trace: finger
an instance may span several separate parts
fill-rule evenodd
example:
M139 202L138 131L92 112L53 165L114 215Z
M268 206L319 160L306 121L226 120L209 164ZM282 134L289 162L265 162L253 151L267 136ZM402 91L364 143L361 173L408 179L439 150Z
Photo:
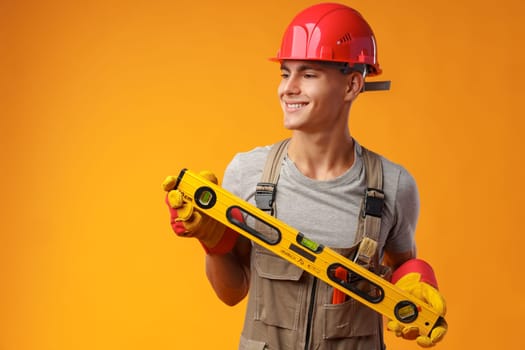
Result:
M175 186L176 182L176 178L173 176L167 176L165 180L163 181L162 186L163 190L167 192L168 191L172 190Z
M445 335L447 331L447 328L440 326L438 326L432 330L430 338L432 342L434 344L442 340Z
M401 324L395 321L390 320L387 324L387 329L393 332L395 332L397 336L401 336L401 333L403 328Z
M173 208L180 208L184 205L183 195L180 191L176 190L171 190L170 192L169 190L167 197L169 206Z
M401 289L410 292L419 286L421 282L420 281L420 274L416 273L408 273L400 279L399 280L395 285Z
M402 331L402 337L405 339L413 340L417 338L419 335L419 328L416 326L406 326L408 327L404 327Z
M436 326L432 331L430 335L430 337L426 336L419 336L416 340L417 344L421 346L422 347L431 347L443 339L447 331L447 328L442 326Z
M199 175L214 183L214 184L218 184L218 180L216 176L210 171L206 170L199 172Z
M435 309L440 315L444 316L446 313L446 303L444 298L438 290L427 284L423 284L422 289L423 299Z
M429 337L425 336L419 336L416 340L417 344L422 347L425 348L432 347L434 344Z
M190 217L189 216L185 222L184 220L184 225L187 231L194 233L201 224L202 217L199 212L195 211Z

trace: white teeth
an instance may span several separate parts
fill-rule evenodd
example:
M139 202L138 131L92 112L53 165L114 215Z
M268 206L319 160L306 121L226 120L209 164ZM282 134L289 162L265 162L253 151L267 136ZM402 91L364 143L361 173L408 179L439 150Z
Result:
M290 108L294 109L298 109L304 106L306 104L296 103L294 104L287 104L287 107Z

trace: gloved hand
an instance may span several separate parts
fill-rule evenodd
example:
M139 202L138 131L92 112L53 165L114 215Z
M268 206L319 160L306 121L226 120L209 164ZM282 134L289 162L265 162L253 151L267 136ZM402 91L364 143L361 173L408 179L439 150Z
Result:
M224 254L230 252L235 245L238 234L221 223L204 214L194 209L194 205L192 201L184 198L182 192L174 189L177 178L169 175L164 181L162 185L163 189L167 192L166 201L170 214L170 220L173 231L179 236L184 237L193 237L199 239L207 254ZM216 176L212 173L208 171L203 171L198 174L217 185L218 182ZM231 214L235 217L235 212Z
M446 313L446 303L444 298L437 289L437 283L431 267L424 261L417 259L412 259L394 272L393 281L397 287L404 290L433 307L437 311L444 317ZM394 320L390 320L387 324L387 329L391 331L395 332L396 336L411 340L416 340L417 344L423 347L431 347L443 339L447 331L448 326L444 318L441 319L431 332L429 336L419 334L419 329L415 326L406 326ZM406 272L412 269L417 272Z

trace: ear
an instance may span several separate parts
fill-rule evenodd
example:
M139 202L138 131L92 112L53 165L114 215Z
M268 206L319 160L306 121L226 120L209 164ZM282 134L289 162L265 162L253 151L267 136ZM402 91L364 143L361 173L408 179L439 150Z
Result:
M347 86L346 90L345 99L347 101L353 101L359 94L362 90L364 85L364 79L361 73L359 72L351 72L347 77Z

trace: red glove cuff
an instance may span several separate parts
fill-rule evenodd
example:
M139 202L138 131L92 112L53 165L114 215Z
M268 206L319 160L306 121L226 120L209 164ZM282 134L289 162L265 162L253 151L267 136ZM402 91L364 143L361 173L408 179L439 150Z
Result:
M225 254L231 251L234 247L238 238L239 234L235 231L228 227L226 227L224 231L223 236L216 246L212 248L210 248L205 245L201 243L203 247L207 254ZM231 212L232 217L238 221L242 222L244 221L242 215L241 211L237 209L233 209Z
M238 237L238 233L227 227L225 230L221 239L215 247L211 248L207 247L203 242L199 240L203 248L207 254L224 254L228 253L232 250L236 243Z
M409 273L420 273L421 277L420 281L429 284L438 290L438 285L436 277L431 265L424 261L419 259L410 259L404 263L398 268L393 272L391 282L395 284L396 282L404 276Z

